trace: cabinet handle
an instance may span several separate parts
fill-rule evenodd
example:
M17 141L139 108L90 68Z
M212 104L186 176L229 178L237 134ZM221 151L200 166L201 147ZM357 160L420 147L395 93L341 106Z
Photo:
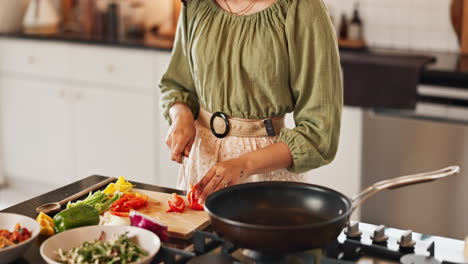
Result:
M115 66L111 64L110 63L107 67L107 71L110 73L116 72L115 71Z
M60 89L58 93L58 97L64 99L66 95L65 90L64 89Z
M74 99L77 101L81 100L83 98L83 94L80 92L75 92Z
M28 56L27 60L28 64L32 65L33 64L37 61L36 60L34 56Z
M83 97L83 96L82 92L78 92L78 91L75 92L71 91L67 92L66 89L60 89L58 92L58 97L64 99L72 101L74 100L77 101L82 99Z

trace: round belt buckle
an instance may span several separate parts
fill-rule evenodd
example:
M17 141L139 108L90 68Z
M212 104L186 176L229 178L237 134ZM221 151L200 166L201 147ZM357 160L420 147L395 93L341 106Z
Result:
M227 115L221 112L217 112L213 114L210 120L210 128L213 134L214 135L218 138L223 138L227 136L229 132L230 128L228 117ZM226 127L224 133L217 133L214 128L214 121L216 117L222 118L224 120Z

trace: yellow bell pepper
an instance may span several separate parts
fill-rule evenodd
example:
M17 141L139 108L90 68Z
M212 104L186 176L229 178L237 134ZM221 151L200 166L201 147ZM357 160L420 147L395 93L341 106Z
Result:
M122 176L121 175L115 183L110 183L103 192L106 194L112 194L116 192L130 192L135 185L132 184L128 181L127 181L125 177Z
M37 216L36 221L39 223L40 227L40 234L50 236L50 235L54 235L54 220L50 217L42 212Z

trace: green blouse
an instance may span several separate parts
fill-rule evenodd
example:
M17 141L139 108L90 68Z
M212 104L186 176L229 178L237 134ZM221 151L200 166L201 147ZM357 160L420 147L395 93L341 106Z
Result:
M330 163L336 154L339 138L342 104L342 88L341 71L336 39L332 25L322 0L279 0L264 10L250 15L240 16L226 12L213 0L188 0L188 5L182 8L170 64L160 83L161 99L165 117L171 122L168 113L169 108L176 102L187 103L196 117L200 106L213 113L220 111L232 117L254 119L262 119L281 116L294 111L295 129L282 129L277 141L287 143L293 156L293 164L289 171L300 173Z

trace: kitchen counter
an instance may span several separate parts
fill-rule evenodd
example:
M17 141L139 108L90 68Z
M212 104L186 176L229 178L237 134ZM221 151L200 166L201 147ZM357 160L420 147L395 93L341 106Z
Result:
M392 55L413 56L434 58L433 62L425 66L419 75L417 91L409 91L403 87L399 87L401 91L382 86L377 83L357 91L348 88L345 81L345 105L374 110L382 114L405 118L412 118L429 120L439 122L459 123L465 125L468 121L468 95L468 58L457 53L426 51L410 51L390 49L372 48L365 51L356 51L342 50L342 55L346 53L351 54L354 59L347 61L348 65L359 64L360 60L360 54L367 54L388 55L393 61ZM0 34L0 39L21 40L31 40L45 43L50 42L76 44L91 46L114 47L137 50L149 50L162 51L158 55L165 54L170 55L173 40L168 37L152 36L151 39L119 41L108 41L104 39L92 38L75 35L36 36L17 33L19 34ZM131 80L132 86L135 81L140 81L143 86L151 82L138 77ZM159 72L164 73L167 61L157 63L161 68ZM114 61L106 61L104 65L114 65ZM351 96L357 100L346 100L347 96ZM104 71L108 74L111 68L108 66ZM121 57L117 50L116 52L115 57ZM387 102L382 105L381 100ZM380 60L385 64L385 59ZM117 79L113 76L110 80Z
M360 64L359 54L368 55L384 55L380 60L383 66L387 63L383 58L388 57L392 60L397 57L432 58L432 61L425 65L419 75L419 80L415 91L402 90L402 87L390 88L388 84L382 87L368 87L362 91L356 91L348 89L345 80L345 95L350 96L353 100L352 105L366 108L379 115L390 116L405 119L413 119L441 123L439 122L462 125L468 125L468 57L462 55L457 53L426 51L406 51L391 49L378 49L375 48L364 51L342 51L343 58L348 57L347 62L349 67L353 67ZM402 107L398 107L398 102L408 102ZM380 101L384 101L388 103L384 106ZM358 73L362 76L366 76L366 73ZM394 80L393 85L399 85ZM356 59L350 61L349 57ZM398 66L398 64L393 64L393 66ZM385 77L381 77L383 82ZM374 98L370 97L374 94Z
M89 37L73 34L62 34L47 36L35 35L31 35L20 33L0 33L0 37L6 38L17 39L33 40L42 41L54 41L81 44L104 46L125 48L144 49L164 51L170 52L172 50L173 40L172 38L156 37L147 37L144 39L133 39L113 41L107 40L105 38Z
M76 193L105 179L107 177L95 175L80 180L73 183L23 202L1 211L0 212L15 213L25 215L35 219L37 215L35 208L42 204L52 202L59 201ZM31 246L23 257L14 262L20 264L32 263L36 264L45 263L45 262L40 255L39 248L41 244L47 237L40 235L35 243ZM135 182L133 182L136 186L136 188L153 191L169 193L174 193L183 194L183 192L178 190ZM178 247L182 248L189 242L173 239L172 239L167 243L172 247Z
M454 53L438 53L434 52L430 54L436 58L436 62L427 66L427 67L422 73L420 83L425 84L463 88L468 89L468 57L460 54Z
M458 53L427 51L408 51L389 49L372 48L368 51L363 51L378 54L418 55L434 57L436 61L426 67L421 74L420 84L424 84L442 86L448 86L468 89L468 56L463 56ZM7 33L0 33L0 37L18 39L25 39L43 41L55 41L104 46L141 49L150 49L170 52L172 47L173 39L166 37L146 37L145 39L135 40L111 41L102 38L88 37L78 35L62 34L51 36L47 36L29 35L21 33L5 34ZM359 51L341 51L344 52L361 52Z
M159 263L163 260L169 260L173 261L175 256L182 258L180 263L184 263L184 259L202 255L215 257L220 255L221 247L228 245L232 248L232 244L226 244L221 240L208 242L205 238L220 238L210 232L213 230L205 230L204 235L199 236L199 231L192 240L184 241L171 239L168 243L163 243L163 246L152 263ZM347 244L348 253L357 250L365 256L356 263L371 263L382 259L375 259L371 256L380 256L386 260L382 263L397 263L391 261L396 256L400 256L398 249L399 246L397 242L405 232L405 230L390 228L386 228L386 233L389 237L388 249L372 246L371 237L377 226L368 224L360 223L360 229L363 233L363 238L360 242L353 240L346 240L346 236L343 232L338 239L339 243ZM416 243L414 250L418 254L426 254L431 251L435 253L435 257L440 260L450 261L453 263L462 263L464 259L463 255L464 241L415 233L412 233L412 237ZM32 217L36 217L35 208L40 204L62 199L89 186L93 185L106 178L103 176L91 176L53 191L16 205L2 211L5 212L18 213ZM41 257L39 251L39 247L46 237L40 235L39 238L28 250L23 258L19 259L13 263L23 264L36 263L41 264L46 262ZM137 188L155 191L166 192L176 192L182 195L182 192L177 190L145 184L135 183ZM230 254L234 257L242 257L239 259L246 259L246 263L254 263L251 261L247 261L247 257L242 255L242 250L234 249ZM330 258L321 263L355 263L349 261L344 262L336 260L334 256L330 250ZM341 253L339 248L335 248L340 251L335 253ZM215 261L207 263L219 263ZM175 262L163 262L166 263L177 263ZM202 261L197 263L206 263ZM236 252L240 254L236 256Z
M428 85L444 86L462 88L468 89L468 56L464 56L460 53L448 52L424 51L407 51L391 49L385 49L375 48L367 52L378 54L393 55L424 56L433 57L435 61L427 65L421 73L420 83Z

